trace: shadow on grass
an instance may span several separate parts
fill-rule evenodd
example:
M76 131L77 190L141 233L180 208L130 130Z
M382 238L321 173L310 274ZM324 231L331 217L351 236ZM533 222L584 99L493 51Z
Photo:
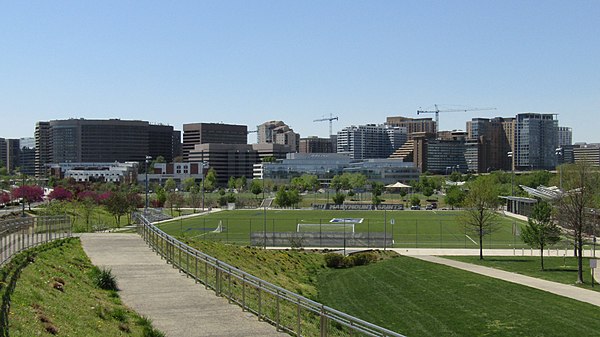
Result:
M575 272L579 271L577 269L573 269L557 268L546 268L545 267L544 272Z
M519 259L506 259L488 258L484 258L484 261L493 262L505 262L509 263L518 262L522 263L525 262L531 262L531 260Z

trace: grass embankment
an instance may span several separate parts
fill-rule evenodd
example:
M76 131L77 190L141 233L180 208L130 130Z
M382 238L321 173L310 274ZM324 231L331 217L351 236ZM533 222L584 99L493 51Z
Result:
M594 313L599 309L595 306L526 287L460 270L407 257L401 257L371 265L342 270L329 270L318 276L319 299L322 303L409 336L597 336L600 329L600 322Z
M591 287L591 274L589 266L589 258L583 258L583 276L586 283L582 284L576 284L578 267L577 266L577 259L574 257L544 257L544 264L545 270L541 271L540 257L503 256L505 257L487 257L483 260L479 260L479 258L474 256L453 256L451 257L445 256L443 257L455 260L499 269L546 280L566 284L575 285L579 287L591 290L600 291L600 286L596 283L600 280L595 280L595 287Z
M597 307L541 291L464 271L405 257L386 259L370 265L341 269L327 269L322 255L306 251L268 251L245 247L239 247L212 242L192 242L193 246L268 281L365 320L409 336L595 336L600 329L600 323L594 315L570 314L596 312ZM388 251L386 257L391 257Z
M99 289L94 284L91 277L93 266L81 247L79 239L72 238L53 242L24 252L14 257L9 264L2 268L2 308L7 315L3 315L2 328L7 331L6 336L31 336L44 335L100 337L109 336L163 336L152 328L150 322L123 305L117 292Z
M360 233L373 232L381 233L387 230L388 237L393 237L395 241L394 247L415 248L478 248L476 234L465 230L465 226L458 221L459 211L413 211L409 210L399 211L336 211L314 210L268 210L265 217L263 210L237 210L235 211L224 211L202 216L185 219L178 219L160 225L161 229L172 235L181 235L242 245L250 245L250 233L261 232L265 229L269 232L297 232L297 224L313 224L309 231L339 231L344 229L326 227L333 218L363 218L362 222L355 225L355 231ZM526 247L515 233L514 226L523 226L525 223L506 217L500 217L500 225L497 231L485 237L484 248L517 248ZM226 230L222 232L212 232L220 225ZM390 223L394 218L394 226Z

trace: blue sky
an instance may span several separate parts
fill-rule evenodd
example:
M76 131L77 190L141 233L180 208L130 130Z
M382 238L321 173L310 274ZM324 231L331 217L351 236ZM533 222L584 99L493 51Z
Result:
M4 117L0 126L0 138L33 136L35 121L70 118L112 118L148 120L181 129L182 123L213 122L248 124L250 129L265 121L280 118L303 136L327 136L329 123L313 123L313 119L334 114L334 131L349 125L384 122L387 116L415 116L418 107L497 107L496 111L441 113L440 129L465 129L465 121L473 117L511 116L525 111L557 113L561 125L573 127L574 141L600 142L597 123L600 105L600 1L342 1L24 1L0 2L0 113Z

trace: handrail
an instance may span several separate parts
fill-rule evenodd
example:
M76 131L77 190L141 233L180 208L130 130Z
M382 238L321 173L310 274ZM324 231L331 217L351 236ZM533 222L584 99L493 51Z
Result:
M72 236L72 228L69 216L41 216L39 217L26 217L0 221L0 265L3 265L10 260L13 256L22 251L43 243L63 238Z
M386 337L405 337L400 334L360 319L329 307L263 280L202 252L167 234L155 226L140 213L135 213L134 217L138 223L138 232L149 245L154 250L169 263L215 292L218 296L222 296L239 305L245 310L256 314L259 318L276 326L278 330L287 332L296 336L317 335L322 337L337 335Z

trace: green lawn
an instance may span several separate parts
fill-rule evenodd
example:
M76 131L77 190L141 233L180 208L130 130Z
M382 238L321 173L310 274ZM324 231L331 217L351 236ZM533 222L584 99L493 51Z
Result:
M534 277L565 284L574 284L577 279L577 259L574 257L544 257L544 263L545 271L541 270L540 257L524 257L520 256L504 257L487 257L483 260L473 256L456 256L448 257L444 257L459 261L476 264ZM583 275L585 284L576 286L592 290L600 291L600 287L596 284L595 288L591 286L591 274L589 266L589 258L583 258Z
M592 305L568 299L545 292L460 270L407 257L399 257L371 265L340 270L329 270L320 274L318 279L319 299L322 303L363 319L409 336L597 336L600 329L600 321L597 314L598 308Z
M21 336L26 337L42 335L50 336L50 331L57 331L57 336L148 336L148 322L122 304L117 292L104 290L95 287L90 276L92 265L82 248L79 239L72 238L46 244L17 255L9 264L1 269L2 282L0 288L4 307L10 302L7 326L0 327L14 337ZM57 284L62 284L61 289L57 289Z
M173 235L179 235L210 240L218 240L233 244L248 245L250 241L250 232L262 232L265 227L268 232L295 232L298 224L328 224L332 218L364 218L363 222L354 226L356 232L383 232L387 229L387 235L394 238L394 247L402 247L413 248L421 247L434 248L478 248L476 235L467 231L457 220L458 211L378 211L333 211L311 210L269 210L265 213L260 210L247 210L225 211L203 216L161 224L160 228ZM518 236L513 235L513 226L523 226L522 222L508 218L503 217L498 231L486 237L483 248L518 248L525 247ZM220 233L213 232L219 225L226 230ZM392 218L396 224L391 224ZM319 231L318 225L314 230Z

